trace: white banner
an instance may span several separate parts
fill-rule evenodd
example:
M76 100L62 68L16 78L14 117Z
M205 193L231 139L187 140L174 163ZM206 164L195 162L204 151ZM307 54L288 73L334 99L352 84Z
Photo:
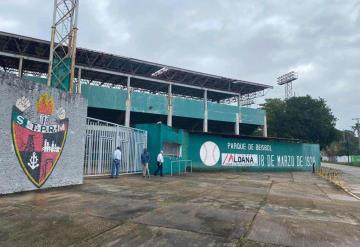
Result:
M242 154L226 153L222 153L222 166L257 166L258 164L258 156L255 154Z

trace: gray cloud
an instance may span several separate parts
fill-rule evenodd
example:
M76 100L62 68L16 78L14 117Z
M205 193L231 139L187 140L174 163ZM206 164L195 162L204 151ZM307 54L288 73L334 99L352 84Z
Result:
M152 0L127 1L112 0L81 0L79 15L79 31L78 46L201 71L231 77L274 85L276 87L267 93L266 97L283 97L284 89L276 85L276 77L294 68L299 74L299 80L294 83L294 89L297 95L309 94L315 97L325 98L338 119L337 127L341 129L350 127L352 123L351 118L360 116L360 85L358 81L360 77L360 3L356 0L341 1L337 0L311 0L301 1L269 0L265 1L257 0L215 0L211 1L199 0ZM46 39L49 39L53 1L37 0L1 0L0 5L0 30Z

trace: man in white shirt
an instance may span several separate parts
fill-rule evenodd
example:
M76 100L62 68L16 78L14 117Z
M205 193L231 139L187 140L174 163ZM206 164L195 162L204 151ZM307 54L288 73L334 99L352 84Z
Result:
M154 174L154 176L157 176L157 174L160 170L160 175L162 178L163 174L163 166L164 160L163 155L163 151L161 150L157 157L157 169Z
M115 151L114 150L113 159L114 159L113 162L111 177L112 178L118 178L119 174L119 171L121 159L121 151L120 147L117 147Z

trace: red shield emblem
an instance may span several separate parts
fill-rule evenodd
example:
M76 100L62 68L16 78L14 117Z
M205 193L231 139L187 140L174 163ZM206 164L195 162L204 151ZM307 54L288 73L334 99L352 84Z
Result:
M30 106L30 101L24 97L18 100L13 108L11 125L14 147L20 164L25 174L33 184L39 188L44 184L51 174L57 163L62 152L66 139L69 122L65 115L65 109L59 108L56 114L53 114L54 110L54 99L46 93L39 97L36 103L36 111L27 110Z

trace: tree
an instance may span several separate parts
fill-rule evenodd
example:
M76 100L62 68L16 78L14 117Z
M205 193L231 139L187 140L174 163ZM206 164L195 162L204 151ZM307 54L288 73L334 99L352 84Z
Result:
M337 130L338 134L337 135L337 140L333 142L328 146L324 149L326 155L331 156L332 156L354 155L359 154L358 145L358 140L353 131L347 130L341 131Z
M266 99L264 104L262 104L262 108L266 111L267 120L268 134L269 136L280 137L285 137L289 138L292 137L288 135L288 131L287 130L288 126L289 125L285 124L286 118L286 102L280 99L276 98L272 99Z
M336 119L332 114L331 110L326 104L325 100L321 99L313 99L308 95L303 97L293 97L286 100L276 99L266 99L265 103L262 106L267 113L268 133L271 136L277 137L294 138L309 142L319 143L321 148L325 147L335 140L337 136L337 132L335 128Z
M354 129L354 135L356 131L357 132L358 142L358 150L356 151L360 152L360 122L358 122L360 121L356 122L354 126L352 126L353 131Z

